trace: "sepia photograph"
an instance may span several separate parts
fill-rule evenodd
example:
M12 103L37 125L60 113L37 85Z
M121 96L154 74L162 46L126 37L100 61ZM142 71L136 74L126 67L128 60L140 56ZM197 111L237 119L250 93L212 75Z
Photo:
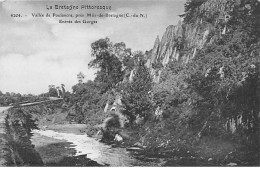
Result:
M260 10L260 0L94 0L55 0L0 0L0 168L5 167L154 167L260 167Z

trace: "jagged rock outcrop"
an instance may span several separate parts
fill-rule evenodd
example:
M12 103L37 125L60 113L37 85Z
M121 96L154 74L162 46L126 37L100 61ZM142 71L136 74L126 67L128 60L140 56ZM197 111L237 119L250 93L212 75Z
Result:
M155 62L157 54L158 54L160 41L159 37L158 35L155 41L153 49L152 49L150 58L147 60L147 65L149 69L151 63Z
M173 60L180 61L186 64L191 58L195 56L197 48L202 48L206 41L209 31L205 30L202 38L200 40L198 35L201 31L197 27L193 27L188 25L184 25L180 20L177 26L172 25L168 26L160 42L158 37L157 37L152 50L151 49L151 54L147 61L146 65L150 70L151 74L153 77L154 82L159 83L161 71L161 68L166 66L169 62ZM197 40L195 43L186 40ZM188 44L185 45L185 42L188 42ZM185 48L186 52L184 53Z
M176 26L171 25L167 27L165 32L162 37L161 42L158 36L155 41L153 48L148 56L146 65L150 70L152 77L153 75L154 82L158 83L162 67L165 67L170 61L175 60L181 63L185 64L187 63L196 56L197 52L208 44L212 44L215 38L221 35L225 34L230 31L226 24L232 17L231 13L234 7L241 4L243 2L240 0L209 0L199 6L197 10L200 15L196 17L196 21L189 23L184 23L180 20ZM250 11L251 7L249 2L240 8L246 8Z
M150 59L150 63L147 67L151 68L153 64L157 63L161 63L164 67L165 66L169 63L169 61L174 59L178 61L183 61L181 62L187 63L188 59L194 57L196 53L197 49L201 49L207 41L207 38L210 32L210 28L211 27L207 26L201 29L199 25L194 27L193 25L184 24L183 25L181 21L175 26L170 25L172 26L167 27L166 31L163 36L161 41L158 45L158 37L155 42L154 47L151 52L152 52L151 58Z

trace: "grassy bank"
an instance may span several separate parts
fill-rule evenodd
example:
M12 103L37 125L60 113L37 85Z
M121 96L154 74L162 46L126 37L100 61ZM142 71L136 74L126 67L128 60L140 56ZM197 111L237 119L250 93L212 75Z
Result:
M39 153L43 161L45 166L102 166L96 162L91 160L92 159L87 158L87 155L75 156L76 151L73 147L72 143L68 142L64 140L60 140L40 135L36 133L35 132L32 138L32 142L35 146L35 150ZM72 133L76 131L78 130L74 130L69 132L67 130L62 131L60 125L59 128L62 132ZM66 129L66 127L62 128Z
M35 133L32 137L32 142L35 146L35 150L39 153L45 165L53 165L59 162L65 157L72 157L76 152L75 150L70 148L72 144L64 140L59 140L52 138L47 137L39 135L40 134Z

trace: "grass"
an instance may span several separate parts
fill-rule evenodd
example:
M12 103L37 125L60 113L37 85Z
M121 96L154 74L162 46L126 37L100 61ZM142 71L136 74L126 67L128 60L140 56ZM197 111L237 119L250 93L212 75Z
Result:
M36 151L39 153L43 161L45 166L97 166L102 166L95 161L94 161L88 158L87 159L87 155L73 156L76 154L76 150L70 147L74 146L71 143L64 140L60 140L39 135L40 134L35 134L32 138L32 142L35 146Z
M35 149L40 155L45 165L57 163L65 157L73 156L76 152L75 149L68 148L72 145L68 142L64 140L58 140L53 138L45 137L47 136L42 136L38 134L34 134L34 135L31 140L32 140L33 145L35 145Z

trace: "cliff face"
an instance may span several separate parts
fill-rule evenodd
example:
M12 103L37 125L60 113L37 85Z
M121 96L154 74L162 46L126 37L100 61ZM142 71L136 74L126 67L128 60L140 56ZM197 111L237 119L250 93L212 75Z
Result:
M187 63L196 56L196 53L206 45L212 43L217 36L225 35L229 31L229 27L226 24L228 20L232 17L232 11L235 6L241 6L241 8L246 8L251 9L250 4L245 3L240 0L208 0L196 9L198 16L194 16L195 20L190 23L185 23L181 21L175 26L172 25L168 26L160 42L159 36L156 38L153 49L149 52L151 52L148 56L146 65L150 70L155 82L159 82L160 75L162 67L164 67L171 61L175 60L183 64ZM157 67L159 63L161 66Z
M210 26L205 27L201 28L199 24L194 26L194 25L183 24L180 20L177 26L172 25L168 26L160 42L158 35L157 37L152 50L151 49L151 54L147 61L146 65L150 70L154 80L154 82L158 83L160 78L161 71L160 67L164 67L171 61L175 60L182 63L186 63L196 55L197 49L201 49L206 43L210 30ZM158 69L158 64L160 64Z
M190 25L184 24L180 21L179 21L178 25L174 26L172 25L168 26L160 42L158 36L155 42L154 46L151 52L150 63L147 67L152 67L152 64L158 63L162 63L163 66L167 65L169 61L174 59L178 61L182 61L187 62L185 61L187 58L187 54L184 55L180 54L182 50L187 49L189 50L189 53L194 52L194 48L202 48L206 41L207 37L209 33L209 29L205 28L201 29L198 24L194 26Z

